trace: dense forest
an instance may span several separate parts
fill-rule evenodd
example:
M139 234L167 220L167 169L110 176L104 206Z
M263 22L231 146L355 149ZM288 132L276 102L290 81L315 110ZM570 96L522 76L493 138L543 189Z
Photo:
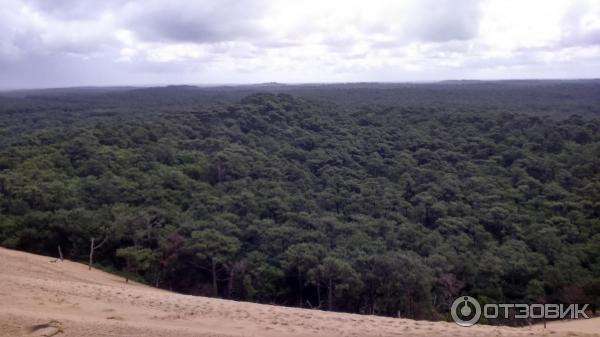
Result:
M94 238L94 265L156 286L186 293L331 310L430 319L447 319L449 305L459 294L469 294L483 302L508 302L589 303L600 308L600 82L532 82L450 83L410 85L285 86L273 84L253 87L209 89L197 87L78 89L4 93L0 98L0 246L57 256L58 245L66 258L86 262Z

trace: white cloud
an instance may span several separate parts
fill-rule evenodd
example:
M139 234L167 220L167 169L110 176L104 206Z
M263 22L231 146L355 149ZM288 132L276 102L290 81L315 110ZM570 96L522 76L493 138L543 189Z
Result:
M0 12L0 87L96 84L203 83L278 81L282 82L435 80L448 78L581 77L599 76L600 36L600 0L372 0L368 1L350 0L208 0L84 1L4 0Z

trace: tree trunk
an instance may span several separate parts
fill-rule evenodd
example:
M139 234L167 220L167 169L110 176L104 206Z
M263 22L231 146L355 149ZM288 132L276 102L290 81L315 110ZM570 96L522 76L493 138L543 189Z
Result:
M223 177L223 170L220 160L219 163L217 165L217 172L218 184L220 185L222 181Z
M317 285L316 283L317 289L317 294L318 308L321 308L321 301L320 280L317 280Z
M89 261L89 270L91 270L92 269L93 259L94 250L99 248L107 241L108 237L108 235L97 245L94 244L95 240L94 238L91 238L90 248Z
M328 284L328 310L331 311L333 310L333 282L331 277L329 277Z
M61 247L62 246L58 245L58 249L59 257L62 263L63 259L64 261L62 251L61 248Z
M235 263L230 264L228 281L227 292L227 298L231 299L232 295L234 282L235 272L235 267L236 269Z
M298 269L297 276L298 282L299 300L299 307L303 307L303 301L302 286L302 282L301 273Z
M92 268L93 261L94 245L94 238L91 238L90 248L89 259L89 266L88 270L91 270Z
M212 276L213 294L216 298L218 295L217 277L216 272L216 264L213 258L211 258L211 266Z
M131 271L131 267L130 260L128 257L126 260L126 267L127 273L128 273L132 272ZM126 275L126 279L125 282L128 283L129 279L128 274Z
M154 285L157 288L159 288L160 281L162 277L163 273L163 270L159 270L157 277L155 278Z

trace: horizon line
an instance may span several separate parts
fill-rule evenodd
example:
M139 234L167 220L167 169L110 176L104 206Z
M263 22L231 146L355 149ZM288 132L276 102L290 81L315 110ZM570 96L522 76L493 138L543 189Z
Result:
M204 83L162 83L140 84L77 85L69 86L28 87L0 88L0 93L5 92L48 90L91 89L112 88L129 88L133 89L144 88L158 88L184 86L203 88L234 87L279 85L282 86L338 85L367 84L432 84L450 82L497 82L520 81L534 81L545 82L562 81L566 82L587 81L599 81L600 77L592 77L588 78L509 78L487 79L470 79L466 78L462 79L424 80L400 81L344 81L322 82L280 82L276 81L260 82L226 82Z

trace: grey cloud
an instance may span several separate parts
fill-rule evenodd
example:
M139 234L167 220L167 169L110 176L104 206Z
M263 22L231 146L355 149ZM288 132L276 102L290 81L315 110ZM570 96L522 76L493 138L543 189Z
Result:
M556 47L560 48L565 47L596 45L600 45L600 28L596 27L591 29L586 29L582 23L584 16L592 10L591 1L579 0L573 0L570 4L568 10L564 16L562 21L563 35Z
M600 45L600 29L596 29L596 30L588 32L587 32L581 36L581 42L586 45Z
M539 63L534 51L516 50L509 56L499 57L501 56L484 58L478 57L470 57L463 62L462 67L469 69L486 69L502 67L513 67L534 65L534 64Z
M55 53L50 54L30 53L16 60L0 60L0 90L6 89L78 86L102 86L123 85L175 84L188 83L201 82L195 76L205 68L205 63L193 61L170 63L160 63L141 60L133 63L115 62L113 57L103 55L98 57L84 58Z
M559 43L559 47L587 46L600 45L600 29L595 29L586 31L582 30L577 30L571 33L564 36Z
M324 45L330 50L336 52L348 52L358 41L351 36L345 35L338 35L334 36L329 36L324 38L320 43Z
M0 84L3 87L15 88L24 87L50 87L55 86L59 83L64 86L75 85L92 85L95 83L101 84L108 83L111 77L115 78L116 73L106 59L91 59L85 60L80 58L67 56L62 54L34 53L29 53L16 60L6 60L0 61L0 71L2 74L2 81Z
M98 20L91 19L87 21L75 20L63 20L53 16L54 11L46 8L50 2L40 2L47 4L38 8L38 1L29 3L35 10L23 9L21 1L8 0L0 11L0 57L9 58L19 57L24 58L37 54L42 55L61 54L76 55L88 57L114 47L116 41L111 31L114 28ZM57 7L66 6L72 1L60 2L56 1Z
M473 0L426 0L418 2L419 6L412 15L408 31L410 35L415 36L424 41L435 42L440 42L456 40L467 40L477 37L479 29L479 25L481 17L480 2Z
M322 11L320 7L296 17L296 13L283 13L295 17L292 23L278 31L269 16L279 12L271 10L282 0L3 0L0 9L0 87L131 84L235 81L270 80L287 81L279 73L289 73L292 79L311 81L311 76L364 80L428 80L458 77L535 75L560 74L563 68L567 77L597 75L599 62L591 59L597 55L591 47L600 44L600 30L583 25L583 19L591 10L598 10L598 0L574 0L561 26L563 34L558 43L518 49L505 56L489 56L495 44L479 34L480 21L484 17L478 0L425 0L402 2L373 1L356 7L340 2L341 19ZM564 61L548 61L549 55L566 49ZM136 38L129 40L120 30L128 30ZM363 8L368 8L372 17L360 15ZM263 18L272 27L263 29ZM182 42L190 43L185 46L173 46Z
M386 34L397 37L395 41L391 41L379 44L383 47L387 46L392 47L407 41L439 42L469 40L477 37L479 32L479 25L482 17L481 8L481 2L476 0L423 0L414 3L409 9L399 9L397 16L398 22L390 22L386 24L380 24L370 27L369 32Z
M439 42L457 40L467 40L476 37L478 33L481 13L480 12L479 2L470 0L453 0L451 1L425 1L423 15L420 19L424 19L426 25L420 20L418 24L421 38L427 41Z
M141 3L130 3L125 10L124 24L142 39L149 41L210 43L256 37L264 33L261 29L258 22L265 13L265 1L245 1L235 0L205 1L171 1L167 2L155 1L148 1Z
M40 43L39 31L29 20L21 15L17 10L18 2L8 0L0 9L0 62L3 59L10 59L15 57L19 57L30 49L37 47Z
M48 16L51 16L59 19L74 20L85 20L96 17L103 13L103 12L114 8L119 5L123 5L124 1L114 0L103 0L99 1L95 0L23 0L23 2Z

